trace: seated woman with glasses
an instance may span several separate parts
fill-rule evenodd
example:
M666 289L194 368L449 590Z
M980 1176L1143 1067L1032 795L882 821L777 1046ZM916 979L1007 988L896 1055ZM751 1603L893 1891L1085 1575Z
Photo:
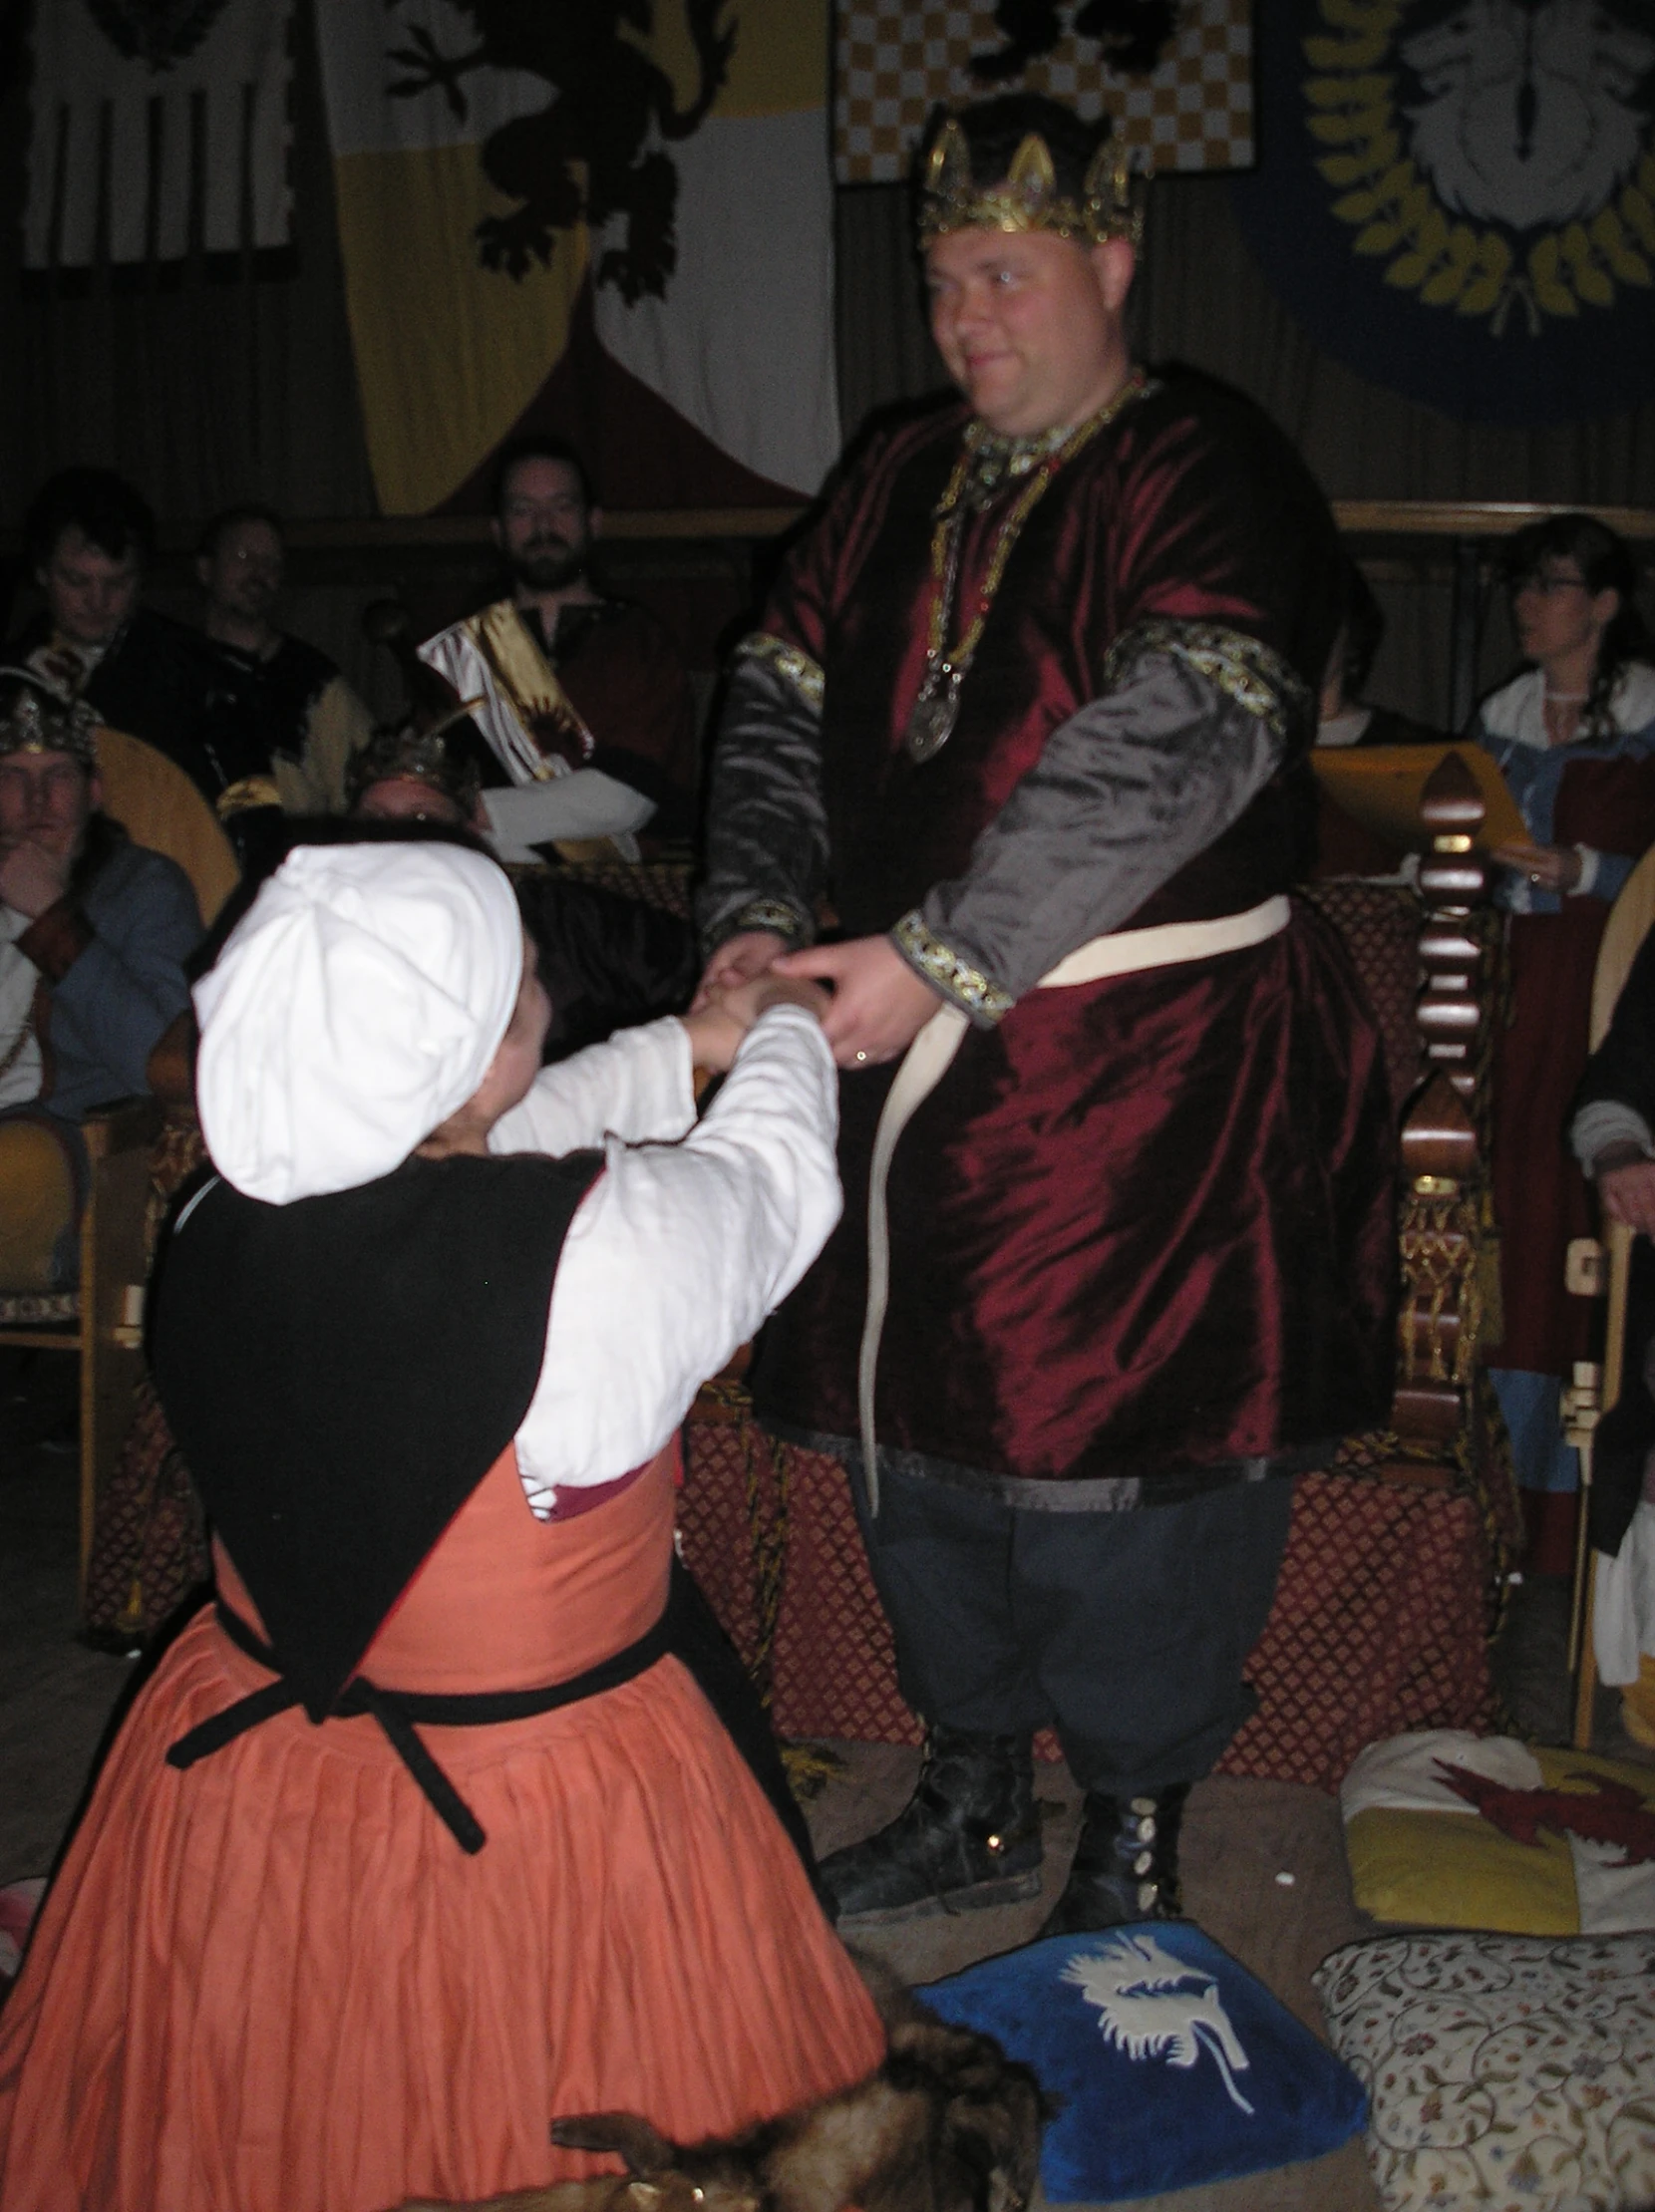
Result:
M1655 836L1655 654L1635 603L1636 568L1625 542L1591 515L1563 513L1516 532L1504 561L1519 648L1529 666L1481 705L1471 734L1494 756L1533 841L1499 847L1496 900L1507 911L1512 1008L1494 1043L1492 1172L1501 1246L1503 1333L1492 1375L1508 1427L1529 1525L1531 1567L1543 1572L1568 1572L1578 1479L1576 1453L1561 1440L1558 1395L1575 1359L1586 1358L1589 1305L1564 1291L1563 1270L1567 1241L1594 1230L1587 1185L1565 1148L1565 1123L1586 1063L1592 974L1610 904Z

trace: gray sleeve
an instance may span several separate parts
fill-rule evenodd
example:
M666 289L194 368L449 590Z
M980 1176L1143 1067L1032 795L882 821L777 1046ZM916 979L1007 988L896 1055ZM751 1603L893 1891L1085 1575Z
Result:
M764 633L744 641L732 672L711 772L706 867L696 895L696 918L708 951L742 928L771 928L801 945L812 940L817 899L827 876L828 830L822 784L822 671L801 652Z
M898 923L892 938L911 966L983 1026L998 1019L1069 951L1119 925L1238 818L1283 760L1289 719L1282 697L1228 678L1225 666L1205 666L1181 647L1133 652L1116 684L1050 733L1039 760L1018 784L999 815L978 838L964 876L934 885L917 910Z
M1618 1100L1602 1100L1588 1103L1575 1115L1569 1131L1571 1145L1584 1171L1592 1175L1596 1159L1613 1144L1628 1143L1638 1146L1647 1156L1655 1157L1655 1140L1644 1117L1630 1105Z

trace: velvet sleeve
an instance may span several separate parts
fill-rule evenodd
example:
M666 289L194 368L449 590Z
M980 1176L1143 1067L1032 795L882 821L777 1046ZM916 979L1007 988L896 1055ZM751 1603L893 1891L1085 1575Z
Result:
M810 942L828 863L828 819L823 790L824 668L835 608L844 604L883 514L885 440L874 439L831 495L820 519L788 555L766 605L761 627L738 646L714 750L710 774L705 866L696 901L697 922L708 950L743 928L769 928L799 944Z

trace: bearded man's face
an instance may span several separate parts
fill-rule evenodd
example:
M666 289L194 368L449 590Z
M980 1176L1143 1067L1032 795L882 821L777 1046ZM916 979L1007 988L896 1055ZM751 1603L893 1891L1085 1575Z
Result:
M535 591L558 590L578 580L585 572L591 545L591 516L577 470L565 462L531 457L515 464L503 487L496 526L498 543L516 584Z

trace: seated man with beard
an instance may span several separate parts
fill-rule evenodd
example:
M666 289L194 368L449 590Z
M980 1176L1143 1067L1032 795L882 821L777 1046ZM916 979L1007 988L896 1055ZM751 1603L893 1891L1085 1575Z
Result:
M202 626L212 683L207 713L210 735L228 750L253 748L263 765L264 800L297 814L343 812L348 760L372 737L373 717L330 658L311 644L282 630L273 619L286 581L286 543L281 517L268 506L252 503L225 509L208 522L200 537L195 567L204 596Z
M592 582L589 559L602 519L579 454L562 440L535 437L508 446L496 472L493 536L510 576L510 594L429 638L419 652L469 703L490 751L491 783L529 791L512 802L494 790L485 799L496 833L524 845L591 834L627 837L647 821L652 839L686 839L693 830L696 777L694 715L683 658L665 629L647 610L604 594ZM586 772L582 786L553 793L543 787L574 772Z

